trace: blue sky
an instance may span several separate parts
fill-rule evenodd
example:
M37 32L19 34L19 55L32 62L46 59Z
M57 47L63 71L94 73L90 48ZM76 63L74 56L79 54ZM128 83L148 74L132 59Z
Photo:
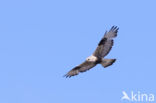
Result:
M75 1L71 0L4 0L0 2L0 78L0 103L96 103L117 103L124 102L120 100L122 96L122 91L130 92L131 91L145 93L152 93L156 95L156 85L155 81L156 75L155 56L156 50L155 46L156 42L155 37L156 39L156 12L155 14L156 6L156 0L93 0L79 0ZM112 25L117 25L120 29L113 48L107 57L108 58L116 58L117 60L113 65L107 68L104 68L100 65L85 73L83 73L75 77L68 79L61 77L75 66L84 61L86 57L90 56L95 49L99 41L102 37L105 31L110 29Z

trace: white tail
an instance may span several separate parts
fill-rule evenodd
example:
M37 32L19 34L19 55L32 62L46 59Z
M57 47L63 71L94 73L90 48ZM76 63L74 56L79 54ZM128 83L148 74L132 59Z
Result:
M113 64L116 60L117 59L102 59L101 65L105 68Z

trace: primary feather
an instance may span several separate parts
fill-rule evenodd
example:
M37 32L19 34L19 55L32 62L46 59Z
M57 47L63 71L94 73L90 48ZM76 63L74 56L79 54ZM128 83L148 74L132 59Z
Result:
M70 71L64 76L66 77L70 77L76 75L80 74L78 73L80 72L84 72L90 69L95 66L97 65L95 64L97 63L93 62L86 61L84 62L78 66L77 66Z

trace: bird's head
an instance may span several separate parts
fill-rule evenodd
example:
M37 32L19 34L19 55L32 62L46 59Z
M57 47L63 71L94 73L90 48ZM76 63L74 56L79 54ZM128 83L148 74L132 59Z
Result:
M86 61L95 62L97 59L98 58L92 55L88 57L87 56Z

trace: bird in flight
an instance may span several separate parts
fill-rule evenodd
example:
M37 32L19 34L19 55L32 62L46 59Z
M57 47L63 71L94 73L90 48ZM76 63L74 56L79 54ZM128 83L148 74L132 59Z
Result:
M100 64L105 68L113 64L116 60L117 59L106 59L104 58L110 51L113 45L113 37L114 39L117 35L117 33L119 29L117 26L112 26L112 27L108 32L106 31L103 37L98 44L97 48L96 49L92 55L86 58L86 60L81 64L75 67L71 70L65 75L63 76L68 77L69 77L69 78L73 76L77 75L81 72L84 72L94 67L98 64Z

